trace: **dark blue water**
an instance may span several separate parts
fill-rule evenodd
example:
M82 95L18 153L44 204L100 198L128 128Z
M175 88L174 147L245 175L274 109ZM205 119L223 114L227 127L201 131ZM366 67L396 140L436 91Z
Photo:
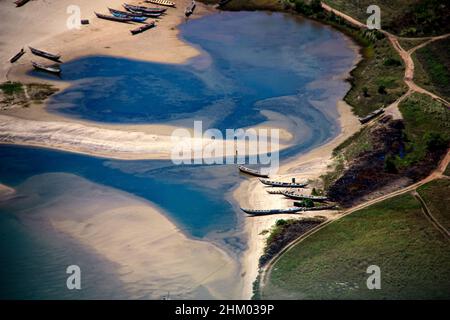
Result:
M184 24L181 28L182 37L202 50L204 54L182 65L160 64L108 57L88 57L64 63L62 80L71 82L71 86L53 97L48 106L50 111L77 118L108 123L168 123L183 120L187 125L194 120L205 120L210 128L235 128L256 124L266 119L259 110L271 110L288 117L286 127L295 135L307 126L309 134L293 147L283 152L282 157L293 155L322 143L338 132L334 119L336 101L343 97L348 87L343 81L333 77L341 74L352 66L354 54L341 34L311 22L279 14L243 12L213 15ZM233 250L240 250L246 245L234 234L242 215L227 199L232 189L243 179L233 166L175 166L169 161L116 161L42 149L10 146L0 146L0 183L20 188L32 177L40 181L45 190L46 173L67 173L82 177L94 183L122 190L155 203L182 229L190 236L201 238L207 236L228 244ZM62 266L68 265L66 249L71 248L71 256L79 256L81 265L92 265L97 257L75 244L48 238L38 232L29 232L29 225L21 222L26 205L16 200L0 204L0 222L1 240L0 271L3 287L1 297L46 298L75 298L61 284L66 275L60 273ZM113 283L114 275L92 272L88 277L96 287L81 297L113 297L105 284ZM34 278L35 270L49 270L42 278ZM48 77L33 71L34 76ZM33 197L25 191L24 198ZM312 106L317 101L322 107Z

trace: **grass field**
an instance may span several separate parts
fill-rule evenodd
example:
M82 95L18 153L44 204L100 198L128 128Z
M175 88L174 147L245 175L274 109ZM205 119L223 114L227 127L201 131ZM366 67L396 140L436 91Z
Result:
M415 52L413 56L415 64L415 74L414 81L419 85L434 93L439 95L448 101L450 100L450 38L445 39L433 42Z
M273 267L270 277L262 293L262 299L450 299L450 243L426 219L417 200L409 194L393 198L354 213L335 222L298 244L280 258ZM369 265L378 265L381 270L381 290L368 290L366 284L367 277L366 270Z
M427 205L433 216L448 230L450 230L450 179L439 179L431 182L419 188L418 191L421 196Z

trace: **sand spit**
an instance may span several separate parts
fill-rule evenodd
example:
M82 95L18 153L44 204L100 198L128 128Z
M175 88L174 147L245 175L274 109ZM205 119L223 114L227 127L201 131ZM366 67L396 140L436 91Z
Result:
M240 297L239 281L235 278L238 273L238 264L221 249L207 241L192 240L184 234L153 204L124 192L94 183L75 175L58 173L51 173L32 177L16 188L22 197L21 206L27 208L26 212L20 215L26 226L42 228L43 224L53 226L53 230L69 236L110 263L115 268L118 278L129 295L129 299L161 299L169 293L172 298L195 299L205 298L230 299Z

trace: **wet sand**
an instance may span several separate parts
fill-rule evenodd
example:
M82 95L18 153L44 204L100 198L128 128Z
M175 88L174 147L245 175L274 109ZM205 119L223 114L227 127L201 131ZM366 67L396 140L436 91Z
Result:
M162 299L169 291L171 298L188 299L235 299L240 297L241 292L237 262L224 251L212 243L190 239L165 216L154 204L118 190L97 184L72 174L50 173L31 177L16 188L21 198L19 207L26 208L26 212L18 216L30 230L37 228L42 232L45 225L53 226L46 233L47 237L55 232L62 233L75 240L107 262L114 270L123 287L128 293L128 299Z

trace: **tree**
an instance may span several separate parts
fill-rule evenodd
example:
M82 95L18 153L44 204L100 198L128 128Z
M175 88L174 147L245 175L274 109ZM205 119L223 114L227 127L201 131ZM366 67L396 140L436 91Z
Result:
M378 93L381 94L387 94L386 87L382 85L381 84L378 88Z
M428 150L431 151L441 150L447 148L448 142L448 140L443 138L440 133L434 132L426 132L423 137Z
M368 92L368 88L367 87L363 87L362 90L363 92L363 96L366 97L370 97L369 93Z
M386 155L384 166L385 171L389 173L398 173L398 170L397 170L394 157L390 155L388 155L387 157Z

